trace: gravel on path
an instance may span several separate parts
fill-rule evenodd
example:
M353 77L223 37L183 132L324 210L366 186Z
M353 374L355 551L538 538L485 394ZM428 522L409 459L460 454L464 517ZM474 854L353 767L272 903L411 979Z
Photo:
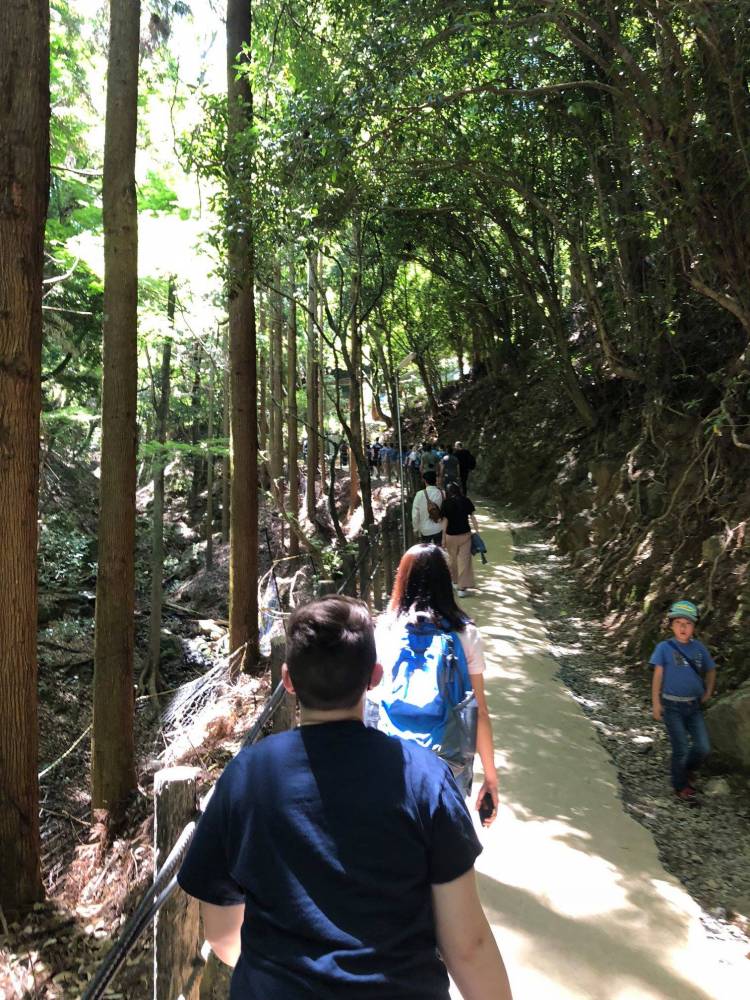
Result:
M674 798L669 781L669 743L662 725L652 719L650 707L650 676L646 663L640 667L626 660L576 582L569 562L537 526L508 516L513 535L514 560L521 566L535 610L550 638L550 652L559 664L560 677L590 719L618 771L621 799L627 811L653 834L664 867L680 880L702 909L702 921L708 936L722 940L746 941L750 960L750 781L743 776L715 773L702 775L699 784L701 806L692 809Z

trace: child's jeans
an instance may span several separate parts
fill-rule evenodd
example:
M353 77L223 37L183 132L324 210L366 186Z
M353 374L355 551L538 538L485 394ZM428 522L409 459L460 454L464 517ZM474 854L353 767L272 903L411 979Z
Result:
M671 777L675 791L680 791L688 785L688 772L697 769L710 753L710 743L699 700L695 699L688 702L678 702L664 699L662 703L663 711L663 720L668 733L672 748Z

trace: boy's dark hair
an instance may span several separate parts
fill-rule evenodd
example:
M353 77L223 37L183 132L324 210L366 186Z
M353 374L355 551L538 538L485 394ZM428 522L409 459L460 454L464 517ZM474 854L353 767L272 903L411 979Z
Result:
M304 707L322 710L347 709L355 706L369 683L376 660L376 651L373 626L369 610L363 602L346 596L328 595L304 605L293 613L288 625L286 662L297 696Z
M428 485L436 485L436 471L427 469L423 474L424 482Z

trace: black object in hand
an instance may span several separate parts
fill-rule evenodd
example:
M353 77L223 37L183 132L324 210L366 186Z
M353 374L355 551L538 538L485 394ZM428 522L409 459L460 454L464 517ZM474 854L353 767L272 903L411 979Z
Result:
M491 817L494 811L494 804L492 796L490 792L486 792L481 801L479 808L479 817L482 824Z

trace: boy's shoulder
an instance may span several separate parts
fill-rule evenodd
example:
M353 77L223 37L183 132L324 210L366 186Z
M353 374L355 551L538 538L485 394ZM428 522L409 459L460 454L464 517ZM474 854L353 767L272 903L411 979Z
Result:
M665 658L673 652L673 647L672 647L669 639L663 639L656 644L649 660L651 665L664 665Z

